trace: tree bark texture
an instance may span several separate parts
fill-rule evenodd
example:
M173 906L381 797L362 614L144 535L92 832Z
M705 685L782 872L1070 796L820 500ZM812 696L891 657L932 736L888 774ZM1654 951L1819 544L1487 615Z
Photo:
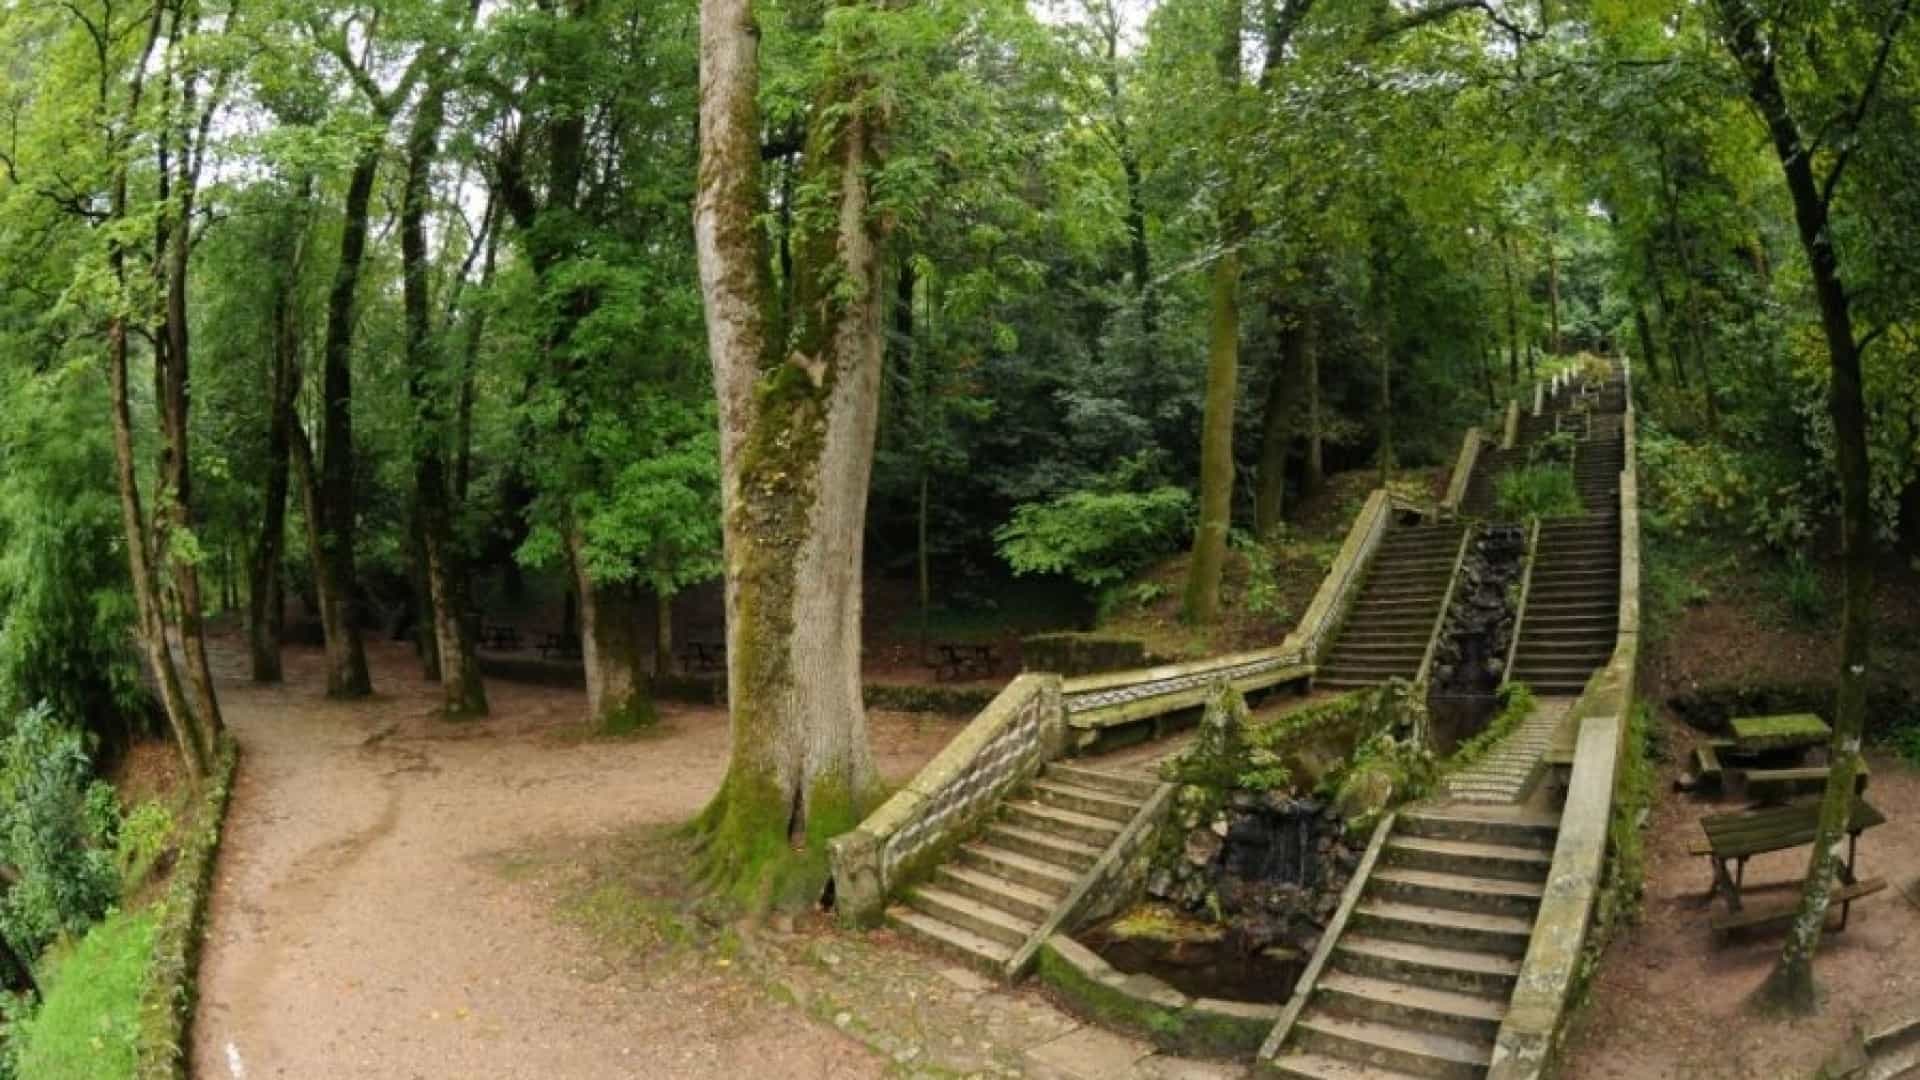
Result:
M657 717L639 631L641 597L636 587L627 582L600 582L590 579L583 538L577 530L569 535L569 550L579 596L578 616L590 720L596 729L607 734L626 734L654 724Z
M695 211L696 238L721 425L731 753L726 780L700 821L709 881L757 904L798 905L817 900L826 881L825 842L855 825L877 794L860 683L862 546L883 356L880 257L886 230L871 208L866 178L882 157L880 117L858 107L861 73L843 69L829 72L807 122L806 182L828 192L835 220L796 238L790 336L778 335L761 216L757 32L751 0L703 0L701 11L701 151Z
M248 628L253 681L265 684L282 681L281 648L285 613L282 565L285 551L285 517L291 477L291 428L299 385L299 332L296 318L298 269L304 244L298 243L275 293L272 315L273 367L269 389L269 408L266 468L260 528L251 557Z
M1296 415L1299 411L1300 388L1305 372L1306 312L1290 313L1291 321L1280 330L1280 354L1270 376L1263 416L1261 453L1256 484L1255 526L1256 536L1263 540L1273 535L1283 521L1286 469L1297 427Z

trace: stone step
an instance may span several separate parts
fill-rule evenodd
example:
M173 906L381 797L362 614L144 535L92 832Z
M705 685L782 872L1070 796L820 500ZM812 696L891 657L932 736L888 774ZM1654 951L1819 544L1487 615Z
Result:
M1505 1001L1336 971L1324 973L1316 984L1316 998L1329 1012L1473 1040L1492 1042L1507 1011Z
M1425 636L1431 633L1433 622L1433 612L1423 613L1418 612L1404 613L1377 612L1364 619L1357 616L1350 617L1345 628L1346 632L1414 632Z
M1039 921L1024 918L932 884L924 884L908 890L906 901L908 906L926 915L1014 949L1023 945L1037 927Z
M1315 676L1314 683L1316 687L1334 691L1347 691L1375 687L1381 685L1386 681L1385 677L1352 674L1330 673ZM1410 678L1413 672L1396 673L1396 677Z
M1118 835L1122 826L1111 819L1098 817L1029 800L1004 802L1002 816L1010 823L1021 827L1040 831L1102 849Z
M1462 841L1423 837L1391 835L1386 842L1384 854L1389 865L1527 881L1544 881L1551 863L1551 853L1539 849L1481 841Z
M1517 812L1489 813L1433 807L1420 807L1402 812L1396 820L1396 832L1428 839L1499 844L1514 847L1551 851L1557 839L1559 824L1557 818ZM1552 730L1545 730L1542 735L1542 742L1552 743Z
M1544 889L1540 883L1481 877L1397 867L1380 867L1369 877L1368 894L1391 900L1464 910L1487 911L1529 918L1536 914Z
M1536 565L1531 577L1531 588L1538 589L1545 584L1562 583L1617 583L1619 572L1617 567L1605 566L1577 565L1569 563L1565 565Z
M1875 1054L1862 1075L1862 1080L1920 1080L1920 1042Z
M1443 597L1443 589L1417 598L1406 599L1394 597L1376 599L1369 596L1362 599L1353 606L1352 613L1356 616L1372 613L1396 613L1426 610L1430 612L1437 608Z
M1617 635L1617 620L1609 620L1604 626L1597 622L1592 626L1552 626L1535 628L1530 616L1523 625L1521 633L1521 645L1523 649L1531 643L1548 644L1603 644L1610 650Z
M1514 916L1403 903L1382 899L1362 901L1354 911L1350 926L1372 936L1470 951L1491 952L1519 957L1525 954L1532 927L1532 920Z
M1009 821L993 821L986 826L985 837L994 846L1069 869L1077 874L1091 868L1101 855L1104 848Z
M1340 643L1368 647L1375 647L1411 645L1424 649L1430 636L1430 631L1355 630L1350 629L1340 635Z
M1534 601L1530 596L1526 618L1530 622L1537 615L1545 617L1557 617L1576 616L1599 617L1613 616L1617 621L1617 601L1605 599L1559 599Z
M1268 1063L1273 1075L1291 1080L1408 1080L1417 1076L1368 1063L1362 1063L1302 1050L1289 1050Z
M1078 870L1044 859L975 840L956 849L955 858L957 862L1040 892L1056 900L1065 896L1077 882L1080 875Z
M1492 1040L1470 1040L1381 1022L1344 1017L1311 1007L1296 1022L1294 1038L1302 1049L1375 1065L1383 1065L1409 1074L1441 1080L1481 1080L1492 1061Z
M988 973L999 975L1012 957L1016 949L900 904L889 907L885 915L888 924L909 938Z
M1047 777L1080 787L1097 790L1121 796L1143 803L1154 794L1158 787L1156 780L1145 777L1111 773L1086 766L1069 765L1056 762L1046 766L1044 773Z
M1416 673L1417 661L1405 664L1364 664L1354 663L1326 666L1317 675L1315 681L1328 686L1340 681L1355 682L1360 685L1370 685L1385 681L1390 678L1410 678Z
M1016 917L1037 924L1047 918L1058 905L1058 898L1047 893L975 868L950 861L935 869L932 882L940 888L998 909Z
M1542 660L1536 661L1523 657L1518 657L1511 673L1511 679L1535 685L1545 683L1584 685L1594 670L1603 665L1598 663L1589 665L1572 664Z
M1548 610L1535 611L1530 609L1524 616L1523 634L1529 631L1596 631L1603 630L1617 632L1618 622L1617 612L1612 610L1600 613L1560 612Z
M1138 811L1141 802L1126 797L1068 783L1055 779L1040 779L1031 784L1030 793L1038 801L1053 807L1124 824L1130 821Z
M1614 644L1611 640L1591 643L1571 644L1560 644L1523 640L1516 655L1516 670L1523 664L1534 664L1576 667L1583 663L1602 664L1612 653Z

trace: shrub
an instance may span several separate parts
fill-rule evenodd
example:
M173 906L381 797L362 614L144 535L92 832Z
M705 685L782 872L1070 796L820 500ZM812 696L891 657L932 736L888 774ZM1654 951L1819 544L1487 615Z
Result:
M23 957L34 957L61 931L78 933L104 914L117 897L120 874L114 855L118 813L111 788L91 780L90 765L80 734L59 724L43 705L21 715L0 748L0 861L14 868L20 879L0 902L0 930Z
M1908 762L1916 767L1920 767L1920 722L1899 728L1894 732L1892 743L1895 751Z
M1253 616L1285 622L1290 616L1280 581L1276 557L1273 548L1253 538L1250 534L1235 531L1230 539L1245 559L1248 573L1242 596L1242 603L1246 611Z
M1097 588L1123 579L1176 547L1187 526L1193 499L1183 488L1164 487L1142 494L1122 492L1075 492L1045 503L1026 504L1017 508L1012 521L996 530L994 534L1000 553L1017 574L1064 573L1086 587Z
M1505 520L1524 520L1535 517L1550 518L1578 516L1584 511L1571 469L1563 466L1534 464L1501 474L1498 480L1496 499L1498 514Z
M1820 575L1802 553L1797 552L1790 556L1781 576L1781 595L1789 620L1804 628L1819 628L1827 623L1830 609L1830 599Z

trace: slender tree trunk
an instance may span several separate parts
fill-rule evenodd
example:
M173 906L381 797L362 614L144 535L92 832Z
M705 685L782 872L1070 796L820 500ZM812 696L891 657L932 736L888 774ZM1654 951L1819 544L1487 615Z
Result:
M1830 902L1830 891L1841 866L1861 758L1871 626L1872 546L1867 418L1858 343L1830 227L1828 200L1838 178L1830 175L1824 192L1814 173L1812 154L1791 111L1775 66L1776 48L1763 39L1761 17L1747 0L1718 0L1726 43L1748 78L1749 95L1766 123L1784 173L1802 245L1808 259L1832 366L1829 400L1841 486L1844 599L1841 656L1827 786L1821 805L1801 901L1779 961L1756 996L1760 1003L1806 1014L1817 1010L1818 999L1812 965ZM1903 2L1888 34L1897 34L1910 6Z
M1510 392L1516 392L1520 382L1520 357L1521 347L1518 320L1517 296L1514 273L1514 241L1502 231L1501 237L1502 265L1505 289Z
M444 116L445 84L436 76L423 94L408 141L408 168L402 202L401 239L409 385L417 418L414 432L415 500L431 629L443 697L442 712L449 717L485 716L488 706L477 658L473 627L466 616L467 573L454 536L445 450L448 438L440 391L433 385L438 359L428 308L428 255L424 225L430 173ZM630 619L624 631L630 639L634 633ZM593 667L588 663L591 696Z
M1284 512L1286 468L1296 429L1295 415L1298 411L1299 387L1304 378L1305 361L1303 317L1295 314L1292 321L1281 330L1279 361L1271 372L1263 417L1262 444L1257 476L1255 518L1256 536L1263 540L1271 537L1280 526Z
M253 550L248 624L253 680L262 683L277 683L283 678L280 653L284 624L283 565L285 546L285 519L290 482L291 428L299 381L298 351L300 342L295 313L297 302L295 292L304 241L298 244L276 290L272 316L273 366L270 388L268 438L261 527Z
M726 562L728 692L733 744L726 780L698 823L705 874L712 885L759 905L799 906L817 901L827 879L825 841L855 826L879 792L868 743L860 680L862 549L883 355L880 261L887 229L869 203L868 178L882 160L880 114L864 107L860 71L832 70L814 103L802 178L836 213L796 239L790 335L779 330L761 217L758 37L751 0L704 0L701 7L701 157L695 211L696 237L720 417Z
M1637 339L1649 373L1657 381L1660 377L1660 371L1657 352L1649 319L1643 302L1637 299L1634 302L1634 310Z
M369 227L369 207L380 158L378 147L365 150L351 174L345 202L339 262L329 297L322 377L323 444L320 449L316 492L319 523L316 563L323 562L330 587L322 590L322 624L326 643L328 696L343 699L371 694L371 681L354 605L356 588L355 558L356 506L354 501L351 356L357 305L357 289ZM316 564L316 580L322 576Z
M1302 489L1305 496L1317 495L1324 487L1325 475L1320 386L1317 313L1311 307L1302 310L1301 330L1304 371L1306 414L1306 458Z
M1548 288L1550 319L1550 354L1556 358L1564 354L1564 345L1561 328L1560 289L1560 271L1557 247L1557 216L1550 210L1548 217L1547 255L1548 259Z

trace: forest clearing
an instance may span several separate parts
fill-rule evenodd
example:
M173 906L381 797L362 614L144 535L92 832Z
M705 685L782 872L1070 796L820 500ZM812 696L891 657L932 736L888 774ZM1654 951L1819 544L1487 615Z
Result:
M1342 1080L1723 1077L1920 1080L1920 262L1920 17L1907 0L22 0L0 6L0 1080L322 1077L989 1076Z

